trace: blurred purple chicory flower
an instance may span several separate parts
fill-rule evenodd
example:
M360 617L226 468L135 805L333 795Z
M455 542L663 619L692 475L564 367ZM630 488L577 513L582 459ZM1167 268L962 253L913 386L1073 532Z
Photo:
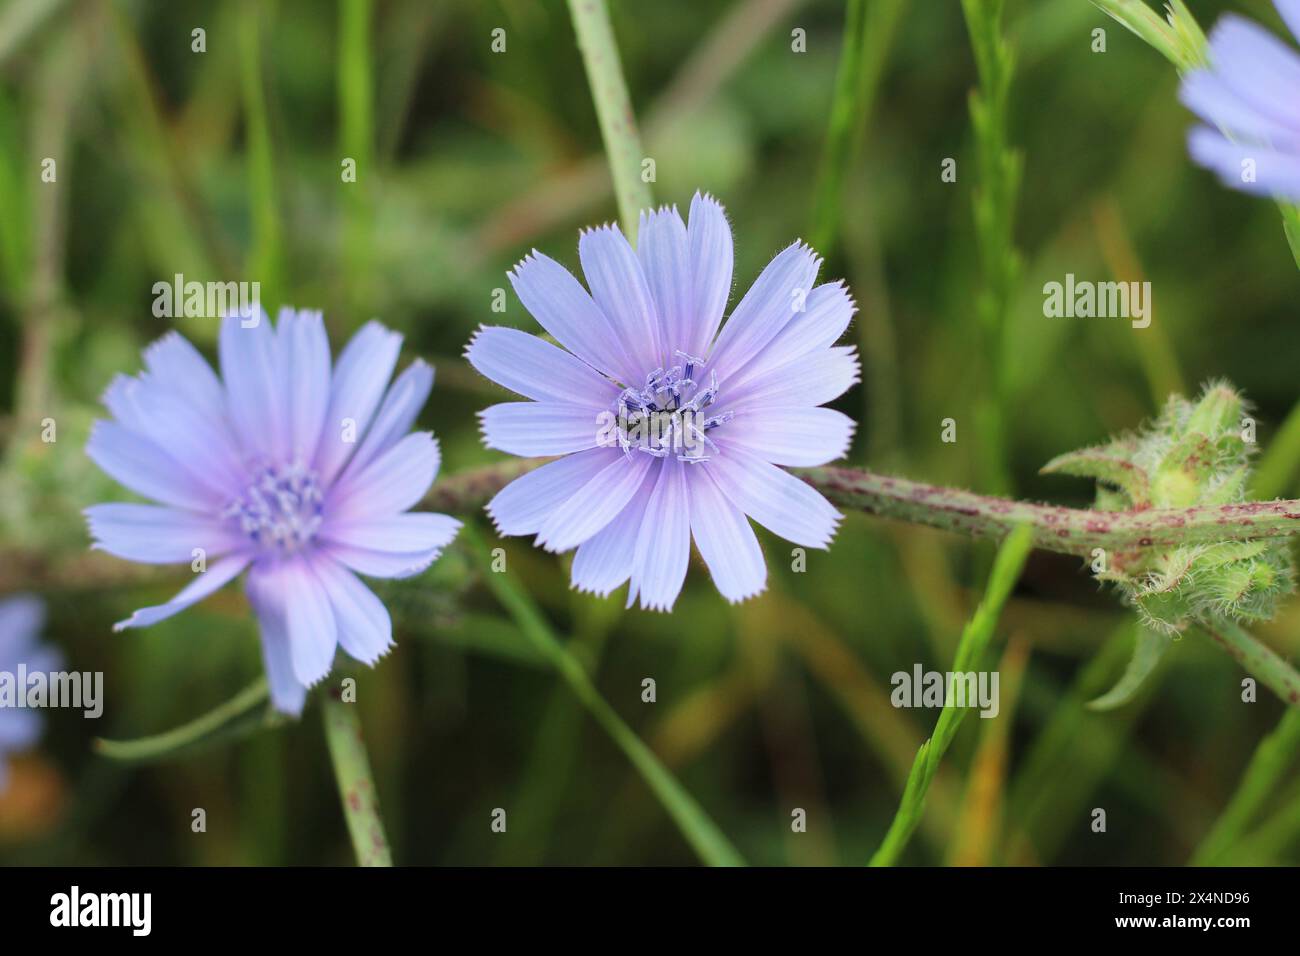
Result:
M114 420L96 422L86 452L104 471L129 489L159 504L111 503L85 510L96 547L128 560L150 563L190 562L201 573L168 603L139 610L115 629L152 625L205 598L247 569L246 591L259 620L264 661L275 708L299 714L308 689L331 670L337 646L359 661L372 665L392 647L389 611L354 572L378 578L405 577L425 569L455 535L459 522L445 515L409 512L431 486L439 465L439 447L430 432L408 433L432 388L433 368L417 360L388 386L400 350L401 336L372 321L354 336L331 369L329 342L320 313L282 309L274 330L259 308L245 319L231 315L222 321L219 344L222 379L187 340L173 331L145 350L146 372L113 380L103 398Z
M478 371L530 401L497 404L481 413L486 446L521 456L564 456L517 479L490 501L488 511L502 535L536 534L536 544L558 553L577 547L571 579L577 589L605 596L630 579L627 604L670 611L684 583L692 537L721 594L734 603L764 590L767 567L748 517L797 545L827 548L841 516L822 495L778 466L814 466L844 456L855 424L839 411L820 407L859 381L859 364L852 347L834 347L856 309L842 282L814 286L821 260L806 245L794 242L768 264L719 331L732 284L733 240L724 210L713 198L696 193L685 225L674 207L641 213L637 251L613 225L582 232L578 252L590 293L561 265L534 250L509 276L523 305L562 348L514 328L484 327L472 338L466 356Z
M51 646L39 643L39 634L44 622L45 610L41 601L32 595L18 595L0 601L0 671L11 675L10 680L16 680L19 665L25 665L28 673L57 671L61 663L61 655ZM0 706L0 793L7 785L7 755L29 748L40 736L43 721L40 713L32 709Z
M1180 99L1203 120L1218 128L1198 127L1189 136L1189 153L1197 163L1216 172L1225 185L1250 193L1300 202L1300 52L1257 24L1235 15L1222 17L1209 35L1209 66L1186 74L1180 89ZM1300 0L1274 0L1279 13L1296 38L1300 41Z

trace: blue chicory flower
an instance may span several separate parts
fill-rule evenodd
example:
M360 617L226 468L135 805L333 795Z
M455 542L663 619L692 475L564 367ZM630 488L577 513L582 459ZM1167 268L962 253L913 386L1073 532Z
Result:
M219 343L222 379L180 334L168 334L145 350L146 370L137 377L118 376L103 398L114 420L97 422L86 449L90 457L115 480L158 504L104 503L85 510L96 547L128 560L151 563L189 562L200 575L166 604L139 610L115 628L146 626L171 616L214 592L247 569L246 591L260 624L263 654L273 702L281 712L300 713L307 690L330 672L337 645L357 660L373 665L392 646L390 617L384 605L353 572L377 578L405 577L425 569L454 536L460 523L446 515L409 512L431 486L439 465L438 445L430 433L408 433L431 390L434 370L418 359L388 386L400 350L401 336L372 321L354 336L331 369L329 343L320 313L283 309L274 330L261 309L222 320Z
M497 404L481 413L486 446L521 456L564 456L514 480L489 503L488 510L500 534L535 535L537 544L555 553L577 548L571 575L576 589L605 596L630 579L628 607L639 597L642 608L670 611L684 583L692 537L720 592L732 603L749 598L766 587L766 563L748 517L797 545L827 548L841 516L821 494L778 466L816 466L845 455L855 424L845 414L819 406L839 396L859 379L859 364L852 347L834 347L856 309L842 282L814 285L821 261L808 246L795 242L772 259L718 332L731 288L734 246L724 210L713 198L696 193L685 225L674 207L641 213L637 251L612 225L582 232L578 252L590 293L561 265L534 250L509 276L521 302L562 348L514 328L483 327L473 337L466 356L479 372L530 401Z
M1216 172L1224 184L1246 192L1300 202L1300 53L1255 23L1230 14L1219 21L1209 36L1209 66L1189 72L1181 84L1180 99L1201 118L1218 129L1198 127L1189 135L1189 152L1197 163ZM1293 34L1300 40L1300 0L1275 0L1276 8Z
M25 665L28 672L54 672L60 667L61 656L55 649L38 641L46 611L41 601L32 595L18 595L0 601L0 672L6 672L16 682L19 665ZM42 728L42 718L38 711L26 708L0 706L0 793L7 785L7 755L29 748L39 738Z

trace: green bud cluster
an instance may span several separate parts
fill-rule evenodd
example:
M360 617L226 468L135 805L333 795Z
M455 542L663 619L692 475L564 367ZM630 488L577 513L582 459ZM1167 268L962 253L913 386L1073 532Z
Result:
M1095 507L1104 512L1220 505L1245 502L1254 443L1254 427L1241 394L1226 383L1210 383L1196 402L1172 395L1159 417L1135 434L1126 435L1106 445L1061 455L1042 471L1094 478L1098 483ZM1178 546L1169 551L1146 547L1105 556L1096 577L1114 583L1150 627L1168 634L1180 632L1189 624L1223 618L1244 622L1272 618L1279 599L1293 590L1293 566L1289 547L1281 538Z

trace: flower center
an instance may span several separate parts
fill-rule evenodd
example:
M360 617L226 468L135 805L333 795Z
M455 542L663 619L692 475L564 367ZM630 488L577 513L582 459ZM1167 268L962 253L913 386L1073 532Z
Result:
M297 552L311 542L322 521L322 494L316 473L297 463L284 467L262 466L242 495L227 507L223 516L237 521L242 532L259 546L286 554Z
M728 411L718 415L708 415L705 410L716 402L718 395L717 372L710 372L707 385L702 386L704 360L676 351L683 363L667 369L659 368L647 375L644 388L625 388L616 402L619 442L626 456L637 450L662 459L673 453L677 459L689 463L697 463L709 460L708 451L717 449L707 432L733 419L734 412Z

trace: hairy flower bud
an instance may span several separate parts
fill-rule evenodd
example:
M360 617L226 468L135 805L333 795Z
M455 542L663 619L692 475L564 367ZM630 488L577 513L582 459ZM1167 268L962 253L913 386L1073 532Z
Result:
M1158 418L1137 433L1098 447L1069 453L1053 460L1042 471L1095 478L1098 483L1096 509L1108 511L1221 505L1245 501L1250 458L1255 446L1244 439L1243 416L1247 408L1241 394L1226 383L1210 383L1195 403L1172 395ZM1167 550L1140 548L1110 556L1097 578L1113 582L1152 628L1170 634L1182 631L1188 624L1222 618L1249 621L1272 618L1279 598L1293 590L1292 557L1281 539L1186 545Z

